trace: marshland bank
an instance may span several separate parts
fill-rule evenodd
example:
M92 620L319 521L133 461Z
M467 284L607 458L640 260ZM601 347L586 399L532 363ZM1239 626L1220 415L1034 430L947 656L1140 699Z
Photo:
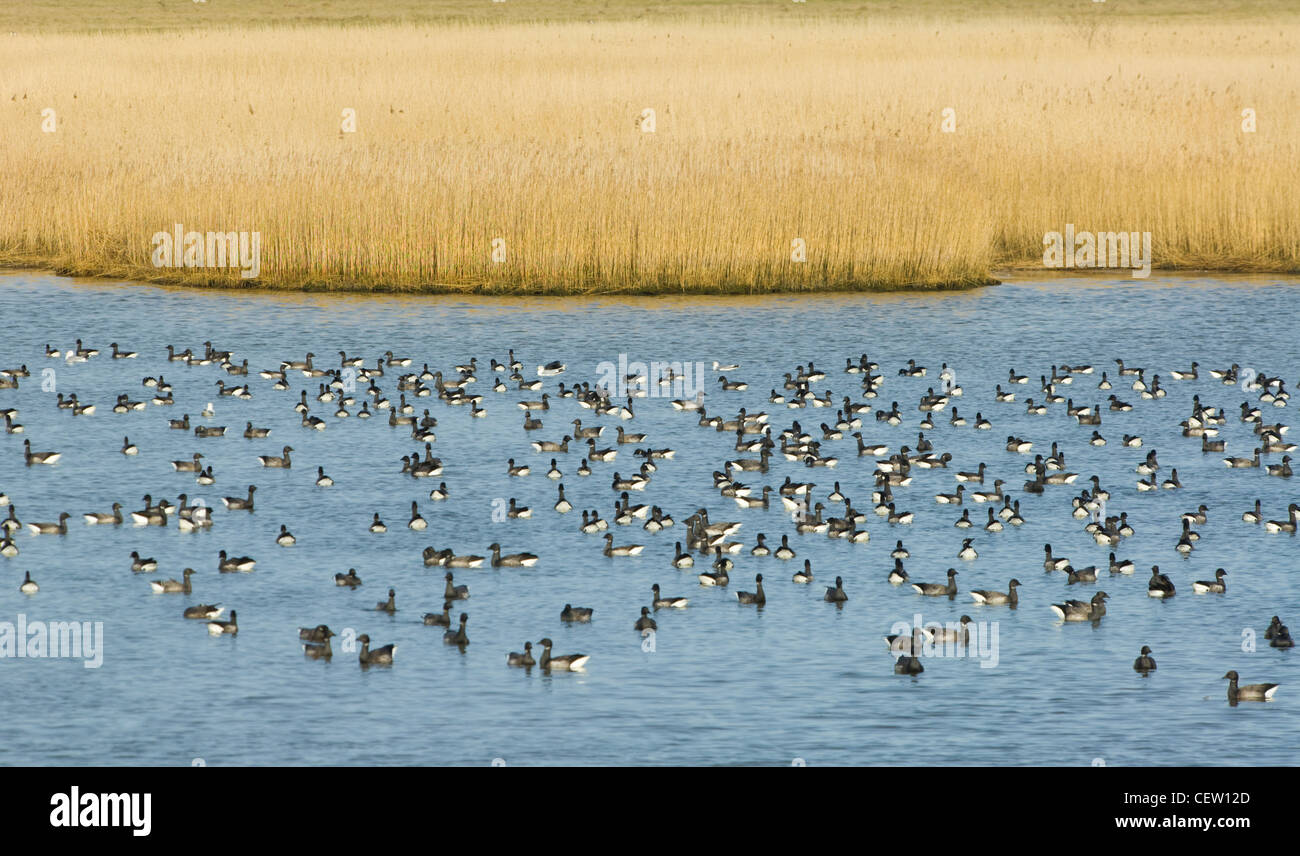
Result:
M234 3L165 32L143 3L114 4L122 32L85 33L51 13L44 27L25 27L10 9L0 62L0 117L12 131L0 147L0 263L35 265L64 273L196 285L245 286L239 267L158 267L155 236L175 231L257 233L259 287L484 293L744 293L970 287L992 282L991 270L1042 268L1044 234L1065 229L1151 233L1154 268L1258 272L1300 270L1300 238L1291 227L1300 172L1300 15L1258 4L1184 4L1141 16L1108 3L1033 12L1023 4L956 4L826 4L758 15L743 4L715 4L690 12L678 5L604 4L607 21L576 20L585 4L559 4L550 23L506 19L541 7L513 1L434 23L398 2L381 6L405 24L316 20L311 3L298 9L309 26L247 27L221 17L254 9ZM423 5L429 15L469 10L467 3ZM104 4L84 0L82 21L90 28Z

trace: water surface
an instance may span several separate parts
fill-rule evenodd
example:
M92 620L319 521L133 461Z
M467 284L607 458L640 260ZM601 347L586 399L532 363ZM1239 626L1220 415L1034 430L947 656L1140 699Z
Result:
M1257 496L1275 519L1296 496L1290 483L1255 470L1229 470L1178 431L1194 394L1227 412L1228 454L1249 455L1253 436L1235 416L1250 394L1209 379L1207 370L1237 363L1293 381L1300 351L1293 330L1295 282L1278 278L1024 281L963 293L744 298L510 300L200 291L77 281L21 272L0 277L0 367L26 363L35 376L0 394L0 407L18 407L26 434L0 437L0 485L26 522L75 513L67 537L18 535L19 557L0 560L0 619L103 621L106 651L98 670L74 660L0 660L5 764L489 764L845 764L1268 764L1300 761L1285 735L1297 722L1293 654L1268 648L1262 633L1273 613L1298 621L1296 540L1240 521ZM680 524L659 534L611 525L617 543L647 545L640 558L605 559L598 538L578 533L578 513L554 513L555 483L542 475L556 456L573 505L612 515L611 473L634 470L631 445L585 480L574 473L581 454L532 454L530 439L560 439L574 419L616 427L570 400L555 400L542 431L525 434L516 404L541 392L492 393L489 358L504 360L510 347L528 368L562 359L565 383L596 380L601 361L734 361L750 390L723 393L707 371L709 411L766 410L779 430L796 418L815 437L833 409L787 410L766 400L785 374L812 360L830 376L816 388L858 398L860 376L842 373L845 358L867 352L886 378L877 406L897 400L907 419L895 429L864 418L867 441L915 445L919 399L946 361L965 390L957 409L993 420L991 433L950 426L944 410L927 436L964 471L983 461L1018 494L1027 457L1003 450L1006 434L1023 435L1044 451L1057 440L1081 483L1021 499L1026 525L997 534L971 529L980 558L959 563L959 512L932 497L955 488L951 470L920 470L897 498L917 522L897 528L870 514L868 545L797 534L783 510L742 510L712 490L710 473L734 456L733 436L703 429L661 397L638 400L628 428L677 451L635 501L662 505ZM300 374L283 393L255 373L314 350L322 367L335 367L339 349L374 359L389 349L446 372L477 354L487 419L429 398L412 400L439 419L435 452L445 461L450 502L428 501L429 482L399 475L401 456L423 447L381 418L336 420ZM1056 364L1088 363L1112 373L1115 356L1160 373L1169 397L1149 402L1117 381L1115 394L1137 405L1131 414L1103 414L1104 449L1057 404L1046 417L1026 415L1023 397L1041 398L1035 381L1010 405L992 401L1011 367L1036 379ZM977 659L929 659L921 677L896 677L881 635L918 613L926 620L998 621L999 665L982 669ZM1041 569L1045 541L1077 565L1105 564L1107 555L1070 515L1070 499L1095 472L1138 532L1117 550L1139 573L1075 587ZM419 618L442 607L442 570L422 567L421 550L430 544L485 556L490 542L542 556L535 569L457 570L471 590L468 649L462 654ZM706 589L669 563L685 517L699 507L743 524L730 590ZM84 526L79 514L184 493L218 507L211 531ZM744 473L748 485L812 479L823 502L835 479L860 509L870 509L871 458L856 458L852 439L823 445L842 459L835 470L811 470L776 455L771 474ZM339 645L331 664L304 660L295 629L320 623L400 646L393 668L365 670ZM252 401L216 398L221 369L166 363L165 344L201 349L205 339L250 361ZM504 655L548 635L558 653L592 654L586 674L510 670ZM895 538L908 546L912 579L936 582L958 565L959 598L923 598L885 581ZM653 653L631 627L653 584L692 599L688 610L661 612ZM1057 624L1047 606L1103 588L1113 597L1101 626ZM158 558L161 578L195 567L194 596L157 595L130 568L130 551ZM175 385L176 405L118 416L110 410L117 394L149 398L141 378L162 373ZM1164 468L1177 467L1185 490L1137 494L1133 467L1154 447ZM239 610L238 637L211 638L180 609L200 601ZM1277 702L1229 708L1221 675L1283 683ZM1178 557L1179 514L1206 503L1211 516L1190 559ZM1022 580L1020 609L974 606L967 588L1004 589L1010 576ZM790 534L797 562L749 557L756 533ZM166 426L183 413L232 428L226 438L201 440ZM218 481L205 489L167 464L200 450ZM73 418L39 382L52 367L57 390L98 404L96 414ZM77 337L105 353L81 365L43 358L45 343L68 349ZM1144 593L1151 563L1172 575L1180 594L1163 604ZM21 438L65 454L56 467L23 467ZM493 501L511 496L534 509L533 519L492 523ZM254 574L217 574L218 549L257 558ZM329 429L306 432L292 408L303 388ZM250 481L259 485L255 514L220 510L220 496L242 495ZM1105 402L1093 374L1060 389L1079 403ZM566 601L595 608L595 622L566 628L557 618ZM1227 596L1193 595L1190 582L1229 570ZM761 611L735 601L764 572L769 604ZM841 574L851 599L841 610L822 602L823 586ZM1130 666L1143 643L1153 647L1160 669L1143 679ZM263 470L256 459L294 446L293 470ZM355 592L333 586L332 575L355 566L366 583ZM422 533L404 528L414 499L431 525ZM926 379L896 377L908 357L931 368ZM1167 373L1200 361L1202 380L1177 383ZM804 558L813 561L815 585L789 582ZM367 611L395 587L396 616ZM531 463L532 476L507 478L507 457ZM265 441L240 436L246 420L274 430ZM16 590L27 569L43 588L31 599ZM109 360L109 341L141 353L136 360ZM299 538L293 549L273 543L282 522ZM1264 405L1266 421L1289 422L1291 409ZM318 463L337 481L332 489L313 486ZM1144 449L1120 449L1121 434L1142 434ZM118 454L124 434L142 448L135 459ZM1258 651L1243 652L1245 630L1259 634ZM391 531L366 531L377 510ZM396 402L393 372L379 383Z

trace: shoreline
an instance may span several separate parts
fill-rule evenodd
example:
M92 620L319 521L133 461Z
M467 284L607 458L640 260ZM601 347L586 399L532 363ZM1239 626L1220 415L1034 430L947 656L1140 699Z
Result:
M563 300L577 298L605 299L686 298L741 298L850 297L856 295L925 295L966 294L997 286L1030 280L1048 283L1058 280L1096 279L1119 280L1133 285L1164 284L1171 277L1207 277L1221 279L1248 277L1300 277L1300 270L1270 269L1245 270L1196 267L1153 268L1150 278L1134 279L1120 269L1051 269L1033 265L1002 264L995 268L985 280L978 283L929 286L904 283L857 289L833 288L766 290L682 290L548 291L499 289L490 291L450 286L417 289L379 286L328 286L304 287L270 284L258 281L245 285L222 282L200 283L179 278L136 278L112 272L94 273L63 270L39 260L23 261L0 257L0 277L25 273L50 276L69 281L80 280L108 285L146 286L172 290L219 292L230 294L337 295L345 297L465 297L507 300Z
M324 293L394 295L458 295L484 297L521 298L618 297L771 296L878 294L902 292L965 292L1002 284L1002 280L990 275L973 282L922 284L911 282L865 284L861 287L772 288L720 287L707 286L672 289L649 285L626 288L582 289L535 288L525 285L506 285L485 287L474 285L438 284L410 287L378 283L277 283L260 280L235 281L215 278L207 280L174 276L138 277L126 272L73 269L44 260L27 260L0 255L0 274L24 271L46 273L60 278L115 281L128 285L142 285L210 291L237 292L255 291L318 294Z

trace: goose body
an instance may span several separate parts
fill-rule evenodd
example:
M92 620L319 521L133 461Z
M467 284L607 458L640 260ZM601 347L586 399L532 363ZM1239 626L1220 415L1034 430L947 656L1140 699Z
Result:
M537 555L525 552L502 556L500 550L500 544L494 543L489 548L492 553L491 567L533 567L540 560Z
M1222 678L1230 681L1227 693L1230 704L1234 704L1240 701L1271 701L1280 685L1271 683L1265 683L1242 686L1238 685L1239 677L1235 670L1225 674Z
M155 559L141 557L137 551L131 552L132 563L131 570L136 573L145 573L157 570L158 564Z
M614 546L613 541L613 535L608 533L604 536L605 542L604 555L611 557L620 557L639 556L644 549L644 545L626 545Z
M590 659L590 655L580 654L572 654L556 657L551 654L553 643L548 637L537 642L544 648L539 664L545 670L581 671Z
M149 580L149 586L156 595L188 595L192 590L189 580L194 573L194 568L188 566L182 573L182 583L175 580Z
M44 465L52 465L58 462L62 458L62 453L50 451L42 452L32 452L30 446L30 440L24 438L24 449L25 461L28 466L35 464Z
M467 633L467 627L468 615L462 612L459 619L459 623L456 629L448 629L443 635L443 640L445 644L456 645L463 648L469 644Z
M843 582L842 577L837 576L833 587L827 587L823 598L825 602L838 603L842 603L848 601L848 596L843 587Z
M907 655L902 655L895 660L894 669L895 674L912 675L920 674L924 671L924 667L919 657Z
M470 595L468 585L462 585L457 586L453 584L453 574L448 572L445 576L444 600L451 601L468 599Z
M727 586L729 582L729 572L732 563L728 559L722 558L719 550L719 559L714 562L713 570L699 574L697 577L701 585L710 587L717 586Z
M1088 566L1080 569L1075 569L1071 567L1066 567L1067 577L1067 584L1072 584L1080 582L1097 582L1097 572L1095 566Z
M395 590L390 587L386 601L378 602L374 608L375 610L391 614L395 613L397 610L395 602Z
M1160 572L1158 566L1152 566L1152 575L1148 584L1148 595L1157 598L1168 598L1172 597L1177 593L1174 585L1168 576Z
M650 611L649 607L642 606L640 616L634 624L634 629L644 634L647 631L657 631L657 622L649 615Z
M927 596L955 596L957 591L955 579L958 573L955 569L949 568L947 583L913 583L912 588L916 593Z
M890 651L914 657L922 652L924 645L934 642L934 633L930 628L919 627L907 634L898 634L888 635L884 637Z
M976 603L994 605L1006 604L1015 605L1019 602L1016 588L1022 584L1014 578L1009 581L1007 592L988 590L971 590L969 594Z
M1226 466L1230 468L1258 468L1260 465L1260 454L1262 450L1259 448L1255 448L1252 458L1236 457L1232 457L1223 459Z
M531 652L532 646L532 642L525 642L523 652L512 652L507 655L507 665L521 667L531 667L537 663Z
M371 650L370 645L371 640L368 634L363 634L356 639L361 645L359 660L363 667L373 665L392 665L397 646L392 644Z
M964 647L969 644L970 636L969 624L973 622L969 615L961 615L958 627L935 627L932 631L932 640L937 643L953 643Z
M1113 574L1132 574L1135 570L1135 564L1130 560L1117 560L1114 553L1109 553L1109 571Z
M210 619L207 624L207 629L210 635L214 636L229 635L238 635L237 612L231 609L229 621L224 621L217 619Z
M271 456L267 455L257 456L262 466L268 468L278 468L287 469L291 468L291 460L290 455L293 450L291 446L285 445L282 450L282 456Z
M1300 505L1293 503L1288 506L1287 519L1282 521L1274 520L1267 520L1264 525L1267 532L1276 534L1281 532L1292 533L1297 532L1297 522L1300 518ZM1259 515L1259 503L1257 499L1255 516Z
M66 521L71 515L66 512L60 513L59 522L45 522L37 523L29 522L27 526L32 535L51 534L57 534L66 535L68 530Z
M570 604L566 603L564 608L561 613L561 621L568 623L589 623L592 619L594 611L592 608L582 607L574 607Z
M224 549L219 552L219 558L218 569L221 573L244 572L251 572L254 568L256 562L253 558L245 556L241 557L230 557Z
M1218 568L1215 573L1215 580L1211 581L1194 581L1192 585L1194 593L1226 593L1226 584L1223 579L1227 572L1222 568Z
M1152 653L1149 646L1144 645L1141 649L1139 657L1135 659L1133 666L1134 670L1145 675L1146 673L1156 670L1157 666L1155 660L1149 655Z
M761 606L765 605L766 599L762 584L763 576L761 573L756 575L755 579L756 583L756 592L750 592L741 591L737 593L738 600L742 604L756 605Z
M248 494L246 498L234 497L222 497L223 506L230 510L243 510L252 511L254 508L254 494L256 490L256 485L249 485L248 490Z
M689 604L689 599L684 597L665 597L661 595L659 583L655 583L651 588L653 593L652 605L656 610L664 608L684 608Z
M312 659L318 659L331 660L333 654L330 639L337 635L325 625L320 625L316 631L319 637L303 640L302 648L305 656Z
M1089 602L1074 600L1069 600L1062 604L1051 604L1050 607L1060 620L1067 622L1099 621L1106 613L1105 601L1109 596L1104 592L1097 592Z
M112 507L113 511L109 513L98 512L86 513L83 517L87 525L114 524L120 524L125 521L122 512L122 507L120 503L114 503Z
M422 621L425 626L437 626L450 627L450 611L452 603L445 600L442 613L427 613L422 616Z

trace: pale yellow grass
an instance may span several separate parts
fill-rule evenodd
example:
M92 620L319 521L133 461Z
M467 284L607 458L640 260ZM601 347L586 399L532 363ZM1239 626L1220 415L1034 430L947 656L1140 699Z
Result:
M823 290L978 285L1000 266L1041 265L1043 232L1064 228L1152 232L1156 267L1300 270L1300 75L1300 26L1293 22L1161 25L1112 19L1099 26L1042 21L937 23L884 21L389 26L100 35L48 34L0 37L0 261L48 264L64 272L195 283L241 285L235 271L155 269L150 236L179 222L188 229L261 231L261 286L369 289L566 292ZM357 133L339 133L343 108L357 110ZM638 129L642 109L656 110L656 133ZM41 109L56 110L57 132L41 132ZM1258 132L1241 131L1244 108L1257 111ZM941 132L941 112L955 109L956 133ZM790 260L795 238L806 241L807 263ZM492 239L505 239L506 262L492 262Z

